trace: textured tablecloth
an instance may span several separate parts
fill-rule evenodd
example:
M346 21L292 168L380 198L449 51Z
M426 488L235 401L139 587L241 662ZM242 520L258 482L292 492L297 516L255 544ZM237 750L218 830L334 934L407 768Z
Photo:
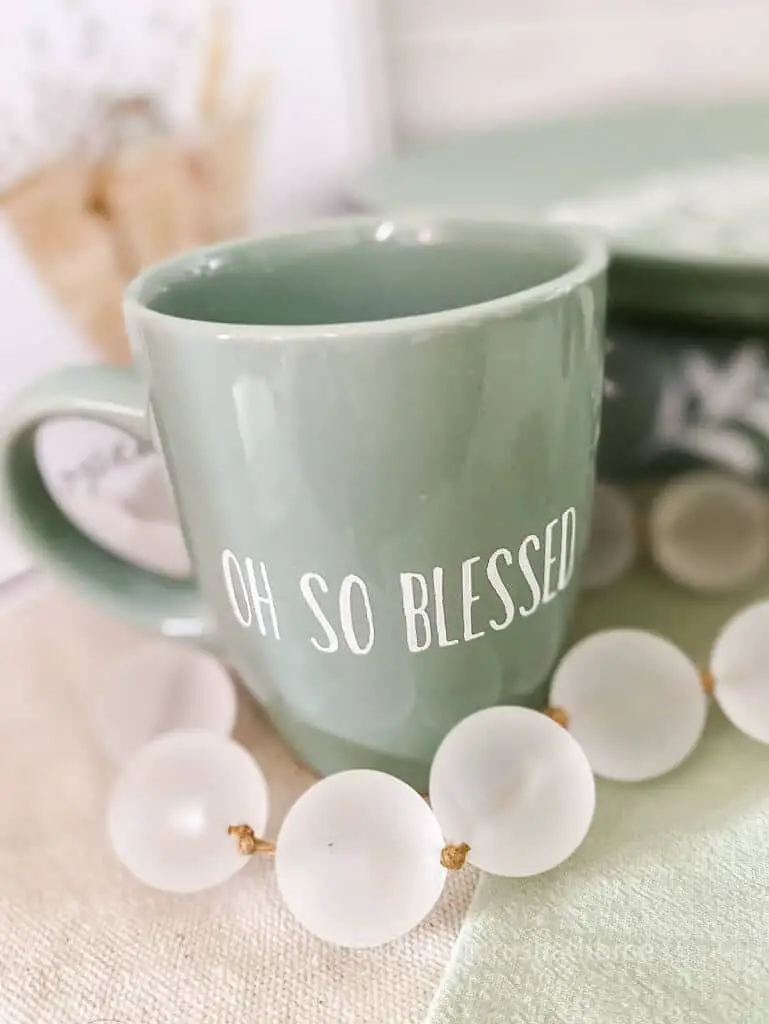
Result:
M255 858L231 883L203 895L182 897L154 893L135 882L114 862L105 840L104 807L113 769L99 752L89 720L89 693L108 664L141 638L54 587L45 587L0 614L0 1021L4 1024L82 1024L109 1019L124 1024L379 1024L420 1023L452 949L475 879L466 871L452 877L442 902L422 926L401 941L373 951L343 951L318 942L294 924L277 895L270 860ZM242 697L236 736L259 758L271 784L274 835L276 822L311 779L293 761L250 699Z
M769 1008L769 747L745 739L713 708L705 739L687 764L659 781L643 784L598 784L596 820L585 844L563 867L527 881L482 878L449 971L430 1011L432 1024L767 1024ZM769 573L749 590L719 598L696 597L670 584L653 569L646 566L604 593L583 598L577 613L576 635L616 626L646 627L673 638L701 665L706 665L712 640L728 616L748 602L769 596Z

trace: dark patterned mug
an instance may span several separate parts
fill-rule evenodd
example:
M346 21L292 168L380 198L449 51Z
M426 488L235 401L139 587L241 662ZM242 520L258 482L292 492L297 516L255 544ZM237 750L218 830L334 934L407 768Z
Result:
M654 327L610 320L608 331L605 399L598 462L600 476L609 479L648 473L676 472L703 466L718 468L763 483L769 482L769 342L757 336Z

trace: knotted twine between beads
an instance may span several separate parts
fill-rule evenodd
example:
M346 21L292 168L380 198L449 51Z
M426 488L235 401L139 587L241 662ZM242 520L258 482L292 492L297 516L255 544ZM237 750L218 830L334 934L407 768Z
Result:
M709 669L703 669L700 673L700 680L703 691L709 695L713 694L715 687L715 680Z
M569 723L569 716L565 709L557 706L549 706L544 709L543 713L557 724L566 729L568 729Z
M273 842L257 837L250 825L242 824L228 827L228 835L236 837L239 851L242 855L247 856L259 854L274 854L277 848ZM466 842L458 844L448 844L441 851L441 865L448 870L460 870L465 864L470 847Z
M457 871L464 867L470 847L467 843L462 843L458 844L448 844L442 849L440 861L442 866L448 870Z
M257 837L251 826L244 824L228 826L228 835L236 837L239 852L245 856L249 856L257 854L274 854L276 848L274 842Z

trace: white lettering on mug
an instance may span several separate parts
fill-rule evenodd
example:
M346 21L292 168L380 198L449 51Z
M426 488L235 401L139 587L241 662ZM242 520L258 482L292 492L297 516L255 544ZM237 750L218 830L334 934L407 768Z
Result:
M574 506L568 506L559 516L549 521L540 533L528 534L516 548L498 547L485 561L485 572L475 568L483 556L474 555L455 563L453 567L434 566L427 572L403 571L399 576L406 645L411 653L425 652L434 644L440 648L449 648L484 637L487 627L496 632L508 629L518 616L528 618L544 605L552 603L571 583L575 571L577 516ZM299 579L299 591L319 628L312 637L305 637L319 653L334 654L344 647L357 657L369 654L375 644L377 608L373 607L364 577L353 573L343 576L336 599L332 598L328 582L317 572L306 572ZM266 563L246 556L242 564L230 549L223 550L221 561L225 587L232 613L241 628L257 627L261 635L281 639L278 610ZM523 604L517 596L521 583L529 590ZM448 622L455 622L458 634L451 637ZM491 603L489 611L485 610L487 597ZM541 551L541 559L532 557Z
M335 653L339 647L339 641L336 633L328 619L323 612L317 599L311 588L311 583L316 582L323 593L327 594L329 590L327 583L322 576L316 573L310 572L304 574L300 580L300 590L306 602L318 621L325 634L327 642L325 646L314 637L310 637L310 643L321 653Z
M448 647L457 645L460 641L459 638L449 639L447 632L446 615L444 599L444 569L436 566L433 570L433 586L435 601L436 631L438 639L438 643L440 647Z
M545 604L550 603L557 595L557 590L553 589L551 583L552 568L556 561L556 557L553 553L553 532L560 523L560 519L554 519L547 524L545 531L545 539L543 573L543 583L542 602Z
M472 566L481 560L479 555L463 561L461 569L462 595L463 640L467 642L485 636L485 631L474 632L472 622L472 605L479 600L479 595L474 592L472 576Z
M233 552L228 549L222 553L222 567L227 594L235 618L242 627L247 628L251 625L253 614L247 591L246 584L241 568ZM233 572L237 573L237 589L233 577Z
M355 575L347 575L342 582L339 595L339 608L342 631L348 646L352 653L358 655L368 654L374 645L374 625L371 605L367 589L362 579ZM366 618L368 634L364 645L360 644L356 635L352 611L352 592L353 586L357 587L362 600Z
M519 606L519 612L522 617L527 617L533 614L539 606L541 601L541 589L529 557L527 549L531 546L535 552L540 550L540 539L535 535L528 535L521 544L518 553L518 562L521 572L529 587L532 599L531 604L526 607Z
M487 564L487 577L492 588L501 600L506 616L500 621L492 619L488 622L492 630L501 631L507 628L513 621L515 614L515 605L509 591L502 580L498 563L501 558L508 567L512 565L513 559L512 553L507 548L500 548L491 555Z
M574 507L569 507L564 512L561 518L561 548L558 583L558 590L562 591L567 587L571 580L574 572L576 552L576 512Z
M259 563L260 572L264 594L260 594L256 579L253 560L247 557L245 561L253 607L262 636L267 636L267 629L262 611L262 604L268 608L271 620L273 633L276 639L280 639L276 610L264 562Z
M416 653L427 649L431 642L431 626L427 611L429 598L427 582L424 576L418 573L406 572L400 574L403 610L406 621L406 628L407 644L409 651ZM421 643L417 626L418 619L422 622L423 639ZM418 604L415 593L417 584L422 593Z

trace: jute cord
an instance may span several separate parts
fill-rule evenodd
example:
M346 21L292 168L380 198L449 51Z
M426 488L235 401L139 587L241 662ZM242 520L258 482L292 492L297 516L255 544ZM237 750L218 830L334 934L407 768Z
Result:
M544 714L553 720L557 724L566 729L568 728L569 722L569 716L565 709L557 706L550 706L544 709Z
M274 842L257 837L251 826L244 824L229 826L228 835L236 838L239 852L245 856L264 854L273 855L276 849ZM451 871L461 870L465 863L471 847L466 843L448 844L442 849L440 858L442 866Z
M251 826L244 824L230 826L228 829L228 835L236 837L239 852L245 856L249 856L257 854L275 854L275 843L256 836Z

